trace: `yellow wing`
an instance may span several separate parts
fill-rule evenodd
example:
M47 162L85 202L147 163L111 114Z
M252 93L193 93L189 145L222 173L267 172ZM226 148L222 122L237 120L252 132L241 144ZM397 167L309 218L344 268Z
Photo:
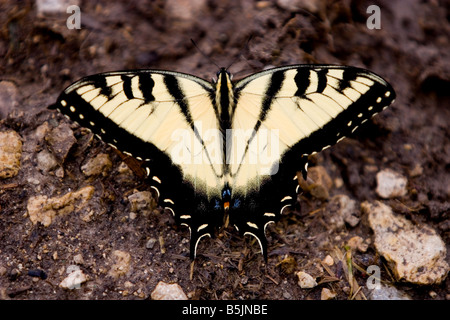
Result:
M308 155L322 150L341 140L368 119L392 103L395 93L389 84L380 77L369 71L359 68L324 65L296 65L267 70L250 76L238 82L235 86L236 105L232 117L232 127L234 132L247 137L241 146L232 147L227 158L230 164L231 183L232 189L241 192L258 187L262 180L277 173L279 164L288 150L294 149L301 155Z

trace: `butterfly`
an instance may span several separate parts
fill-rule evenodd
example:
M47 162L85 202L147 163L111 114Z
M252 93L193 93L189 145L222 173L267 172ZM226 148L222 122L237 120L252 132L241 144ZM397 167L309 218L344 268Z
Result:
M297 172L301 172L306 180L308 156L321 151L342 140L370 118L394 102L396 94L391 85L375 73L356 67L328 65L291 65L261 71L234 82L228 69L220 68L212 82L184 73L160 70L135 70L111 72L88 76L72 84L61 93L53 107L80 125L89 129L103 141L127 155L142 161L150 186L157 195L160 205L172 213L178 223L190 229L190 256L194 260L199 242L204 236L212 236L220 226L232 225L243 235L252 235L258 240L263 256L267 259L266 227L277 220L285 209L296 203L298 190Z

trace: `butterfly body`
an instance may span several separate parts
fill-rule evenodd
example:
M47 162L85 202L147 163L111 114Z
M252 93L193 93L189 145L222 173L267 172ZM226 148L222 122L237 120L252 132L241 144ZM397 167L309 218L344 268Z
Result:
M69 118L90 129L102 140L126 154L144 161L152 187L159 196L159 203L173 214L179 223L189 227L191 235L190 257L195 257L198 243L205 236L212 236L218 226L228 222L243 234L256 237L266 258L267 254L265 227L276 220L285 208L296 202L298 185L296 175L298 171L306 175L307 156L331 146L350 134L360 125L393 102L395 93L391 86L380 77L364 69L327 65L294 65L262 71L234 83L227 69L218 70L216 82L210 83L194 76L176 72L153 70L120 71L88 76L69 86L59 97L54 106Z

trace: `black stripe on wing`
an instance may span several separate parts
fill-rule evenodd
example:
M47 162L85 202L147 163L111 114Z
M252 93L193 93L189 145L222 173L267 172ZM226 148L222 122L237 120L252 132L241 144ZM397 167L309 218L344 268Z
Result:
M135 157L143 159L153 159L156 155L161 154L159 157L165 158L162 160L171 162L168 156L162 153L157 147L150 143L142 140L119 126L113 121L96 110L75 91L68 92L64 92L60 95L55 106L58 110L72 120L76 122L81 126L89 129L106 143L110 144L119 150L127 154L131 154ZM102 89L101 92L103 92L107 89Z
M362 124L376 114L380 112L392 103L396 96L394 89L387 83L374 82L374 83L367 92L363 94L355 101L333 119L321 128L311 133L308 137L304 138L294 145L288 153L292 153L305 155L309 155L322 150L327 147L334 145L342 139L348 136ZM351 87L350 81L361 75L356 72L352 67L344 71L344 75L339 89L341 91L348 87Z

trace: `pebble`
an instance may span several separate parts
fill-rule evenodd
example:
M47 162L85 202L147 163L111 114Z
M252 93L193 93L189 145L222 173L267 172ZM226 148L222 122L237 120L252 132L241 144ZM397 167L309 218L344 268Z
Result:
M4 276L7 272L7 269L3 266L0 265L0 276Z
M75 192L69 192L63 196L50 198L44 195L30 197L27 204L27 209L28 215L32 223L35 224L40 223L47 227L52 223L56 216L63 215L78 211L84 207L92 197L95 189L91 186L87 186Z
M322 261L323 264L328 266L332 266L334 263L334 259L329 255L327 255Z
M396 288L392 286L388 285L380 284L377 288L373 289L373 291L367 296L371 300L411 300L411 297L410 297L406 294L400 291Z
M264 9L270 7L272 5L271 1L267 1L261 0L263 1L259 1L255 3L255 5L257 9Z
M124 184L132 183L134 181L135 177L134 173L130 168L125 162L121 162L117 168L117 174L116 179L119 183Z
M90 176L97 176L101 175L106 176L108 172L111 168L112 167L112 163L110 159L108 154L99 154L94 157L90 159L84 164L80 167L84 175L89 177Z
M46 135L46 140L50 150L55 157L61 162L65 162L64 161L73 145L77 141L73 134L73 132L69 124L65 123L61 123L61 124L51 130L47 136Z
M376 189L376 193L382 198L388 199L391 198L399 197L403 196L407 194L407 188L406 190L407 182L407 178L400 174L390 169L385 169L378 172L376 176L377 185Z
M82 255L81 253L76 255L73 258L74 263L78 265L80 265L84 264L84 260Z
M131 208L130 206L130 211L136 213L140 213L146 216L148 215L157 207L156 202L152 195L150 191L141 191L133 193L129 196L128 197L128 201L130 202Z
M347 223L354 228L360 221L359 215L359 211L357 207L357 202L349 197L345 195L337 195L332 197L328 203L325 212L325 219L327 223L337 229L344 227L345 223Z
M31 148L30 146L26 151L31 153L34 152L38 151L37 148L37 144L41 143L45 138L51 131L52 129L48 122L46 121L39 125L34 132L32 137L30 138L25 139L28 140L34 140Z
M54 156L48 151L44 149L36 155L37 164L37 168L44 173L46 173L52 170L57 167L58 164Z
M338 295L333 291L332 291L327 288L323 288L321 292L321 300L329 300L333 299Z
M317 284L316 280L309 274L305 272L301 271L300 270L297 274L298 279L299 278L298 284L302 289L306 289L313 288L318 285Z
M329 191L333 185L333 182L326 170L323 166L316 166L308 169L308 177L306 182L303 178L299 178L299 182L301 189L307 192L314 197L318 199L325 200L329 198Z
M155 244L158 240L154 238L152 238L148 240L146 244L146 248L148 249L152 249L153 248Z
M444 242L433 228L423 224L419 225L415 225L402 216L394 215L390 207L378 201L373 203L365 202L361 205L363 212L368 213L368 221L370 226L374 233L375 238L374 242L376 250L384 257L397 280L404 280L415 284L426 285L439 284L444 280L450 268L446 260L446 247Z
M67 267L67 273L69 273L69 275L65 278L62 281L59 285L62 288L71 290L80 288L81 284L87 281L87 277L79 267L75 265L71 265Z
M19 104L19 93L17 87L13 82L9 81L0 81L0 119L5 119L11 111L15 109Z
M165 8L170 16L176 19L181 19L186 21L192 23L198 15L201 10L206 6L206 0L167 0L165 4Z
M79 5L80 1L78 0L36 0L36 6L38 15L42 15L56 13L66 13L67 8L72 5Z
M114 278L118 278L123 275L127 274L130 269L131 261L131 255L127 252L119 250L115 250L112 254L114 262L114 264L111 268L108 274Z
M416 163L414 167L414 168L409 171L409 176L411 177L415 177L419 176L423 174L423 168L420 164Z
M355 236L350 239L349 239L347 243L350 248L354 250L357 250L364 253L365 252L366 252L369 246L369 241L363 239L363 238L359 236Z
M156 300L186 300L188 299L186 295L180 285L176 283L170 284L160 281L152 292L151 295L151 299Z
M20 167L20 161L22 154L22 139L18 133L12 130L0 132L0 179L4 179L13 177L17 175L19 171Z
M320 1L318 0L276 0L277 4L282 8L289 11L298 11L302 9L306 10L307 12L316 13L317 13L319 8L320 8Z

